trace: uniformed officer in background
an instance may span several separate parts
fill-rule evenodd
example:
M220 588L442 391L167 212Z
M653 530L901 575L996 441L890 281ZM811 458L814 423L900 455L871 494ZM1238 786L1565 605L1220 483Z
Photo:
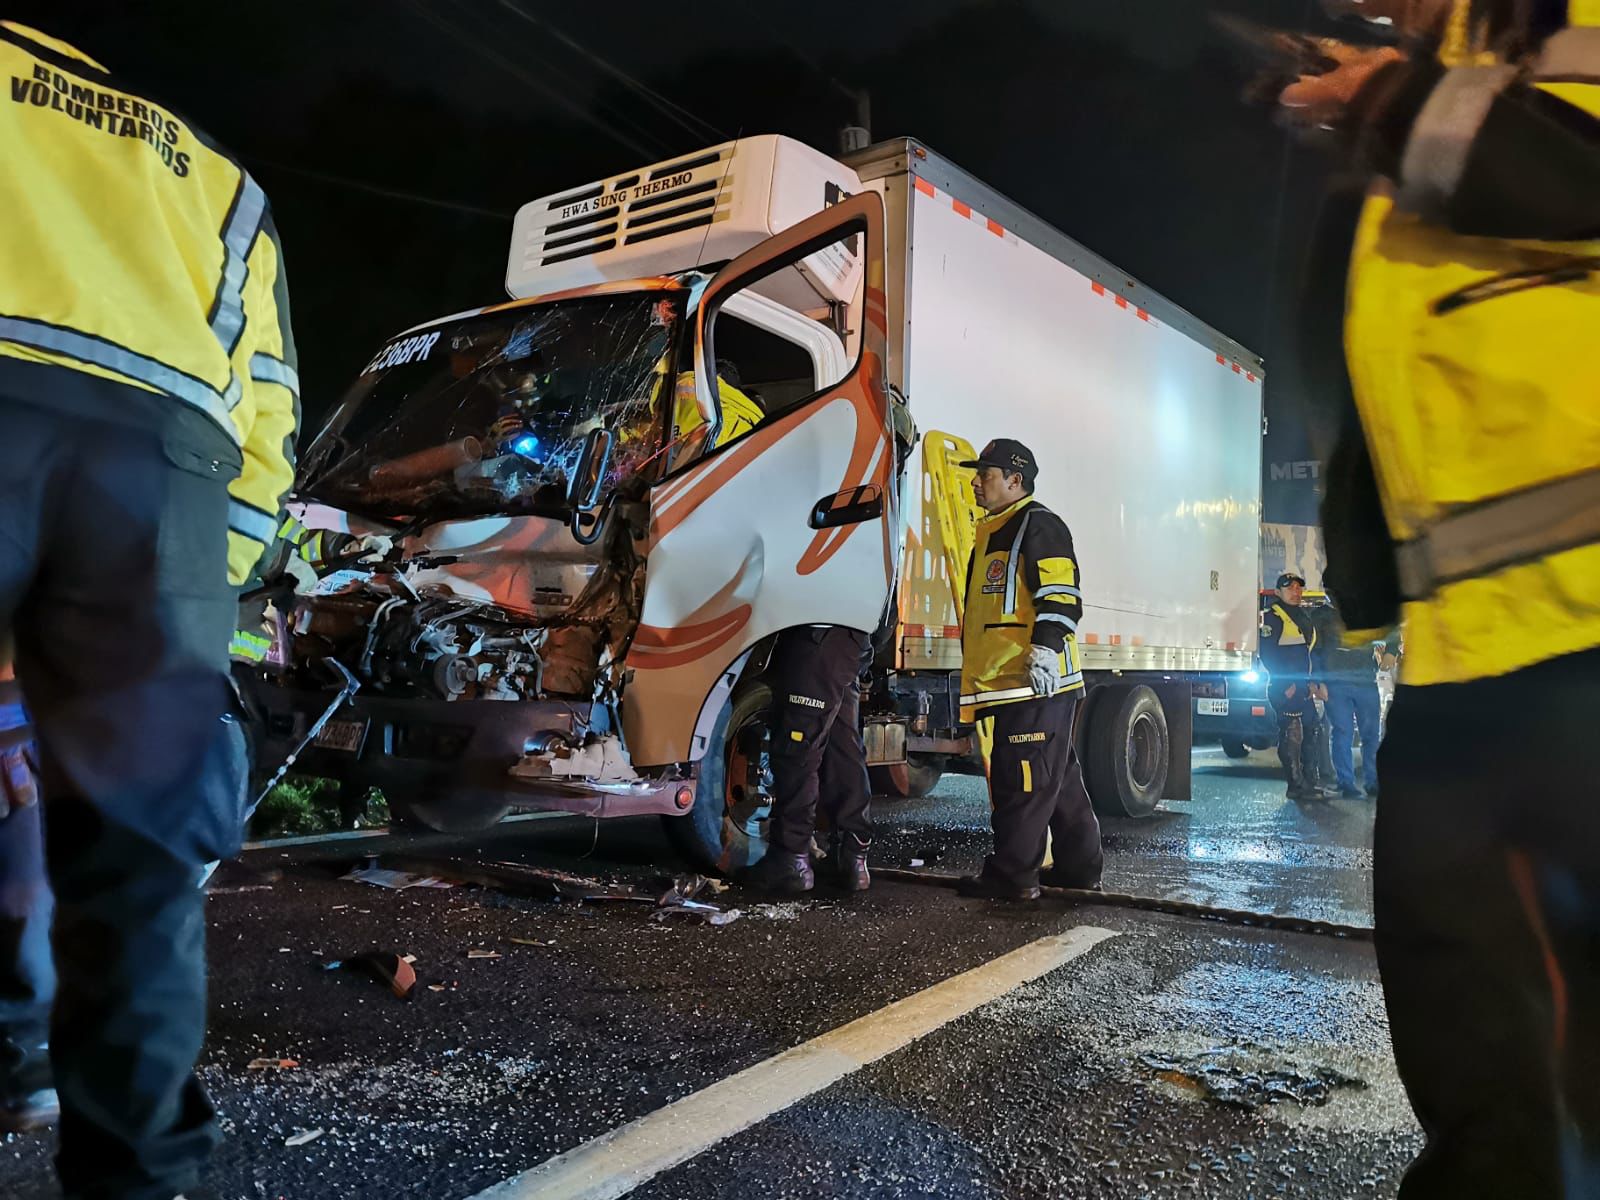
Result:
M959 881L961 895L1008 900L1037 899L1040 883L1073 888L1099 888L1103 862L1100 833L1073 743L1074 718L1085 686L1075 633L1083 609L1081 583L1070 531L1060 517L1033 498L1038 467L1031 450L1016 440L1001 438L988 443L978 459L959 464L974 469L973 494L986 515L979 520L967 577L963 633L962 716L977 722L989 779L995 847L978 874ZM1041 876L1047 832L1052 840L1053 867Z
M0 641L15 633L17 675L37 730L57 982L49 1054L61 1111L58 1169L68 1197L168 1200L192 1185L217 1136L213 1111L192 1070L206 1027L202 864L237 851L246 780L227 673L236 593L277 529L281 500L292 480L299 388L281 253L264 195L240 164L176 112L143 96L73 47L10 22L0 22L0 73L27 85L0 114L0 424L0 543ZM0 1064L0 1092L19 1091Z
M1275 600L1263 613L1260 631L1260 656L1270 675L1269 696L1279 725L1279 756L1286 776L1288 798L1295 800L1325 799L1333 793L1320 787L1319 719L1316 706L1317 630L1301 605L1306 581L1295 572L1284 572L1277 579Z

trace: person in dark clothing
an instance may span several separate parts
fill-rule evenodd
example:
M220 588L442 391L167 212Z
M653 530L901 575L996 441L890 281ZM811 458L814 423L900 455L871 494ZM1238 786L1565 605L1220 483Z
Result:
M1307 273L1300 354L1325 458L1325 579L1357 641L1370 641L1404 618L1405 663L1380 756L1374 875L1375 940L1397 1068L1427 1140L1399 1186L1400 1200L1576 1200L1600 1195L1600 942L1600 812L1593 795L1600 759L1592 714L1600 708L1600 447L1592 350L1600 327L1600 5L1592 0L1324 0L1329 5L1383 22L1401 46L1334 46L1326 74L1304 76L1281 95L1283 113L1344 150L1359 186L1339 188L1326 210Z
M283 496L292 481L299 386L281 249L265 195L241 164L196 127L65 43L0 19L0 74L53 81L56 97L90 95L138 112L150 138L111 137L44 104L0 107L0 214L0 498L0 643L15 635L16 672L37 737L45 872L55 906L51 947L56 986L49 1031L50 1072L60 1104L58 1173L68 1200L169 1200L194 1184L219 1134L211 1105L193 1070L206 1029L204 863L234 854L241 841L246 771L227 664L237 611L236 592L275 533ZM34 1063L0 1060L0 1095L25 1097L40 1090ZM30 947L10 947L0 977L31 974L33 996L47 982ZM5 836L8 878L19 856L38 855L37 839Z
M0 1081L0 1131L27 1132L48 1125L59 1117L59 1100L52 1085L48 1057L48 1019L56 982L49 941L53 904L43 858L43 831L38 790L38 752L6 650L0 652L0 825Z
M777 715L772 732L771 762L774 792L766 855L743 875L744 883L782 895L810 892L815 882L811 851L819 809L828 819L832 836L828 875L834 883L850 892L869 888L868 850L872 837L869 808L870 788L860 724L858 678L870 664L871 648L868 634L835 625L786 630L777 641L771 669Z
M1398 646L1398 635L1391 632L1386 639L1369 641L1353 646L1342 645L1343 625L1336 622L1323 657L1322 675L1327 689L1326 718L1330 733L1333 776L1343 797L1350 799L1378 796L1377 760L1381 736L1381 699L1377 684L1378 671L1386 662L1392 665ZM1353 730L1360 736L1364 788L1357 783L1354 766Z
M1314 658L1315 681L1311 687L1316 720L1315 757L1317 785L1326 791L1334 790L1337 777L1332 750L1329 685L1326 676L1326 665L1342 631L1335 607L1326 596L1317 602L1302 605L1302 611L1317 634L1317 643Z

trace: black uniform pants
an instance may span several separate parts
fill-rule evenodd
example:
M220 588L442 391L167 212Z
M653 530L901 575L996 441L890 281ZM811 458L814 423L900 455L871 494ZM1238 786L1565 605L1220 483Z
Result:
M1590 650L1499 677L1465 684L1399 688L1380 753L1374 882L1376 942L1398 1069L1428 1143L1401 1183L1401 1200L1550 1200L1600 1196L1600 876L1600 744L1593 725L1600 708L1600 651Z
M58 1168L67 1197L89 1200L167 1200L192 1184L216 1137L212 1110L192 1071L205 1029L204 900L197 887L202 863L238 850L243 780L229 773L238 731L228 725L227 652L235 605L226 579L227 482L237 471L237 453L218 429L213 442L51 412L48 394L33 403L0 394L0 634L15 634L18 674L39 738L48 877L56 903L52 942L58 987L50 1028L51 1063L62 1106Z
M776 718L771 754L775 796L768 840L777 851L794 855L809 851L819 807L830 819L835 842L847 835L863 848L872 840L869 813L870 788L860 725L857 679L867 664L870 651L868 635L845 627L791 629L781 634L775 649L772 674Z
M1045 853L1047 829L1051 838L1053 861L1059 872L1086 885L1100 881L1103 862L1100 828L1085 786L1072 737L1074 718L1081 693L1074 692L1051 698L1025 701L1000 706L980 715L980 721L989 722L990 750L988 768L995 850L983 863L985 876L1019 887L1036 885Z
M1275 689L1272 699L1279 729L1278 753L1290 788L1313 784L1323 779L1320 748L1324 734L1323 724L1318 715L1315 701L1309 693L1309 685L1302 682L1296 688L1296 696L1292 699L1285 698L1282 687Z

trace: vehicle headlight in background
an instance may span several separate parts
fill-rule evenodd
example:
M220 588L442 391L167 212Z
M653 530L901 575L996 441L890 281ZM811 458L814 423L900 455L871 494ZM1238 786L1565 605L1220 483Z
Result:
M1242 682L1253 684L1259 681L1261 677L1258 671L1252 669L1241 673L1239 677Z

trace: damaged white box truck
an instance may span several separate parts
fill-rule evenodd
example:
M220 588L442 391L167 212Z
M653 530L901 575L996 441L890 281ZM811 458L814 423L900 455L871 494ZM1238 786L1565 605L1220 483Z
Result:
M1192 697L1226 704L1229 677L1254 665L1260 503L1260 360L914 141L898 139L837 160L782 136L742 139L532 202L517 213L506 279L511 301L426 323L381 346L304 454L294 508L308 527L389 534L394 546L380 561L346 563L274 603L274 648L249 689L262 720L260 761L270 768L313 726L336 687L332 658L363 685L306 748L299 769L384 793L396 815L441 830L483 828L515 808L614 816L661 813L677 848L701 867L730 870L760 857L769 807L767 650L784 628L835 623L877 634L879 651L863 705L876 783L891 794L921 794L945 771L974 770L976 742L960 715L959 595L972 512L955 459L996 435L1023 439L1040 458L1039 496L1071 525L1081 564L1086 607L1078 634L1089 690L1077 733L1092 794L1101 811L1139 816L1188 791Z

